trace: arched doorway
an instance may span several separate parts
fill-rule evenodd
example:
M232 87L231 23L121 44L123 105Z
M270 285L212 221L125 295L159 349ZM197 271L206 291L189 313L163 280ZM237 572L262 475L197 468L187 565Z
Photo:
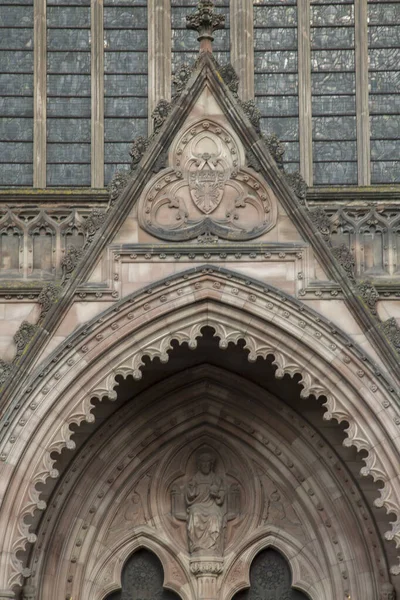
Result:
M349 448L352 442L373 455L373 440L387 415L381 410L371 429L366 418L386 392L382 385L360 397L354 390L359 376L353 369L363 367L363 382L369 386L373 373L329 326L287 302L283 310L281 295L254 287L245 307L238 302L239 294L249 296L248 284L219 274L197 273L168 285L175 302L167 309L165 294L139 297L106 314L88 328L87 339L79 331L63 356L30 393L31 405L37 396L41 401L35 427L35 458L22 456L19 471L26 469L27 476L17 481L32 481L38 503L47 494L45 517L37 527L38 543L27 559L32 579L44 600L69 596L100 600L120 589L123 566L134 551L144 547L157 555L164 568L164 586L186 599L199 598L199 581L212 575L218 596L227 600L249 584L249 569L255 556L266 547L274 547L289 560L293 587L313 599L333 600L355 590L362 599L374 600L388 578L388 562L366 497L360 489L362 479L353 473L346 462L364 463ZM228 493L223 561L195 561L188 543L187 524L172 507L173 490L179 485L181 492L196 474L196 457L203 448L215 452L215 475L221 478ZM349 421L351 427L323 426L323 415ZM380 456L383 471L390 468L390 447L384 447ZM13 505L24 517L23 494ZM42 390L52 376L58 384L50 391ZM368 433L360 446L359 428ZM12 531L5 534L4 546L12 540ZM349 443L341 454L342 442L348 435ZM232 288L232 304L224 298ZM62 474L54 490L49 484ZM371 473L376 464L368 462ZM354 562L354 549L360 550ZM133 326L137 315L141 323Z

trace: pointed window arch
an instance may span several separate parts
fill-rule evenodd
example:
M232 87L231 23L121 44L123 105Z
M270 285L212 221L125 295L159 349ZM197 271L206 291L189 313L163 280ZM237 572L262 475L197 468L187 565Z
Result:
M252 563L250 570L250 587L234 595L233 600L308 600L308 597L304 593L294 589L291 586L292 577L289 565L284 557L277 550L268 547L257 554Z
M156 598L158 600L180 600L180 597L174 592L163 588L164 572L161 562L155 554L146 549L141 549L133 553L125 564L122 571L122 586L120 591L113 592L107 596L105 600L152 600Z

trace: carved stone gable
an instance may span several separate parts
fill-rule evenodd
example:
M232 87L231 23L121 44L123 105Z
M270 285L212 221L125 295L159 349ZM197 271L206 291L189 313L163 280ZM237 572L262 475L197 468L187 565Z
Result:
M178 135L169 152L168 167L154 176L145 189L139 204L139 219L142 227L157 238L170 241L181 241L193 239L203 234L213 234L223 239L240 240L248 240L259 236L273 227L276 223L277 211L275 203L265 182L252 170L245 167L245 154L238 140L225 126L209 118L205 118L192 124Z

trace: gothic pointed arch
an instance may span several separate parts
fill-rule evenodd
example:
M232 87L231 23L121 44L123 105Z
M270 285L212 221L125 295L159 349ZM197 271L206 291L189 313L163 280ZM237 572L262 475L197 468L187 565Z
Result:
M395 471L397 410L391 388L359 349L350 343L346 335L305 306L269 286L242 277L232 272L205 267L183 273L125 299L73 334L57 352L49 356L47 365L32 375L25 401L10 416L10 435L1 448L12 482L6 496L2 515L4 530L1 576L9 588L17 584L32 571L20 561L21 551L37 540L28 519L47 507L41 496L42 484L57 480L56 457L64 448L74 449L73 429L81 424L95 422L93 398L116 400L119 377L140 380L148 360L169 361L172 347L177 343L195 349L203 335L204 327L209 327L219 342L220 349L225 351L241 342L250 362L273 357L276 378L300 376L301 398L322 397L326 406L325 418L347 423L345 444L366 452L365 464L361 472L385 483L377 494L375 502L394 513L398 510L397 487L392 475ZM7 510L18 511L18 530L13 521L7 524ZM35 456L27 456L24 450L35 438ZM395 523L387 536L395 540L397 532ZM11 564L6 558L11 552L14 557ZM23 435L16 435L17 429L22 427Z

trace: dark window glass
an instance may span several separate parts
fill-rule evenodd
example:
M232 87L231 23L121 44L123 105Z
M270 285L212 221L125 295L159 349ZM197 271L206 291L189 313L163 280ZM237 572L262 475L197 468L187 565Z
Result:
M0 6L0 88L1 92L0 107L0 186L31 186L33 182L33 33L33 0L15 1L3 0Z
M133 139L138 136L147 136L148 129L147 112L148 79L147 30L147 9L146 0L105 0L104 5L105 67L105 79L104 83L105 101L104 107L105 113L104 131L105 139L105 184L109 183L114 172L118 169L129 168L130 160L129 150Z
M298 77L297 0L282 0L278 1L262 0L254 2L254 9L255 91L256 100L262 116L261 127L267 134L274 133L285 143L286 149L284 157L285 166L288 171L299 170L299 135L298 106Z
M301 592L291 588L291 582L292 578L289 566L284 557L278 552L269 548L260 552L253 560L250 570L250 588L237 593L232 600L307 600L308 596Z
M48 0L47 5L47 180L47 186L85 187L90 186L91 138L91 109L90 105L91 85L90 9L90 0L81 0L77 2L61 2L57 0Z
M161 563L157 557L150 551L143 549L137 551L128 559L123 568L122 575L122 589L107 596L105 600L142 600L145 598L156 598L159 600L180 600L180 597L175 593L171 591L163 589L163 585L164 575Z
M355 84L355 50L354 1L329 2L318 0L311 0L311 57L312 79L312 105L314 185L357 185L357 147Z
M368 6L369 74L370 98L371 152L371 180L373 184L385 184L400 183L400 158L399 149L400 125L400 4L396 2L369 0Z

